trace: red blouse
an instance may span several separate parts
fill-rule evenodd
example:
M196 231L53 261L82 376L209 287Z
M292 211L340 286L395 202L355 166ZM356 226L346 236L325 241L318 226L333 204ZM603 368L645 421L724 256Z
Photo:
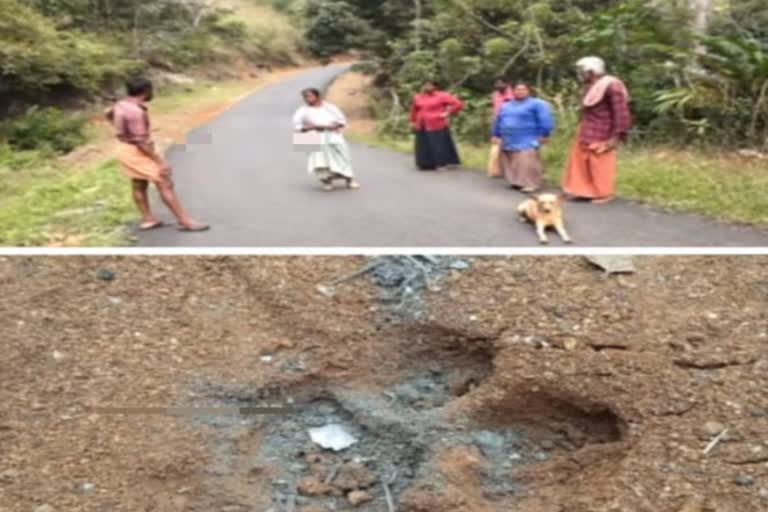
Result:
M449 121L443 114L455 115L462 111L464 107L464 102L458 98L447 92L442 91L438 91L432 94L419 93L414 97L411 113L411 121L418 129L428 131L439 131L449 127Z

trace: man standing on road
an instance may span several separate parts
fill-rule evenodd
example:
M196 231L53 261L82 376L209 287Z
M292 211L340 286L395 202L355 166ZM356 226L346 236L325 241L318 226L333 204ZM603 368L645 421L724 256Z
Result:
M155 217L151 210L148 195L149 182L154 183L162 200L177 218L180 231L197 232L209 230L209 226L194 221L183 208L175 192L170 165L157 151L151 137L150 121L147 104L152 101L154 95L153 84L148 80L140 78L130 81L127 85L127 97L117 102L107 113L107 117L113 125L118 141L117 157L126 176L132 180L134 200L142 216L141 230L145 231L162 227L163 223Z
M598 57L586 57L577 63L579 77L585 86L582 108L582 119L566 171L563 184L564 191L570 198L587 199L595 203L606 203L615 199L618 159L618 148L621 142L625 141L632 126L632 117L629 104L630 94L625 84L619 79L606 73L606 63Z

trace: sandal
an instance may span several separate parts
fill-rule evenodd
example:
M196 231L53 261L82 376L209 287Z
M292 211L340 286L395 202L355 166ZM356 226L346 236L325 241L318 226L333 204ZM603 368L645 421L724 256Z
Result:
M149 231L154 230L160 228L164 226L164 223L161 221L157 221L155 222L147 223L143 223L139 226L139 230L142 231Z
M178 230L182 232L202 232L210 230L210 225L200 224L196 224L191 226L179 226Z

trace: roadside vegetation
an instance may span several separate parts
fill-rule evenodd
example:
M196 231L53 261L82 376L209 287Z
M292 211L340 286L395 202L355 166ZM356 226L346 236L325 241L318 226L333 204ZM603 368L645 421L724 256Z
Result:
M154 109L160 116L186 111L192 118L241 96L261 84L255 77L277 66L288 66L301 62L300 33L286 16L276 12L266 0L160 0L155 2L70 0L0 0L0 117L0 245L20 246L57 245L120 245L130 243L128 223L135 215L125 181L108 153L101 158L70 159L63 156L109 139L109 130L99 120L103 106L122 94L124 79L139 74L149 75L159 84L160 94Z

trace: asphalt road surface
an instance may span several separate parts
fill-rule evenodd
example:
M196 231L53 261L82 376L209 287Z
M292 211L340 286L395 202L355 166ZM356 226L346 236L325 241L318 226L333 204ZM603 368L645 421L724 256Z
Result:
M306 170L305 154L293 150L291 116L301 103L300 92L305 87L326 87L345 67L334 66L311 71L259 91L209 124L190 133L186 146L172 148L169 157L174 167L178 191L188 210L197 218L213 226L209 233L181 233L171 226L138 235L139 245L159 247L220 247L225 248L296 247L445 247L506 248L539 246L532 227L519 223L514 210L524 196L508 188L502 180L489 180L483 172L464 170L417 172L411 156L357 144L352 145L353 162L363 188L358 191L323 192ZM619 201L604 206L570 202L566 207L569 230L578 247L663 247L768 246L768 232L749 227L728 225L694 215L665 213L633 202ZM159 204L156 211L170 222L169 214ZM553 247L562 244L555 233L551 237Z

